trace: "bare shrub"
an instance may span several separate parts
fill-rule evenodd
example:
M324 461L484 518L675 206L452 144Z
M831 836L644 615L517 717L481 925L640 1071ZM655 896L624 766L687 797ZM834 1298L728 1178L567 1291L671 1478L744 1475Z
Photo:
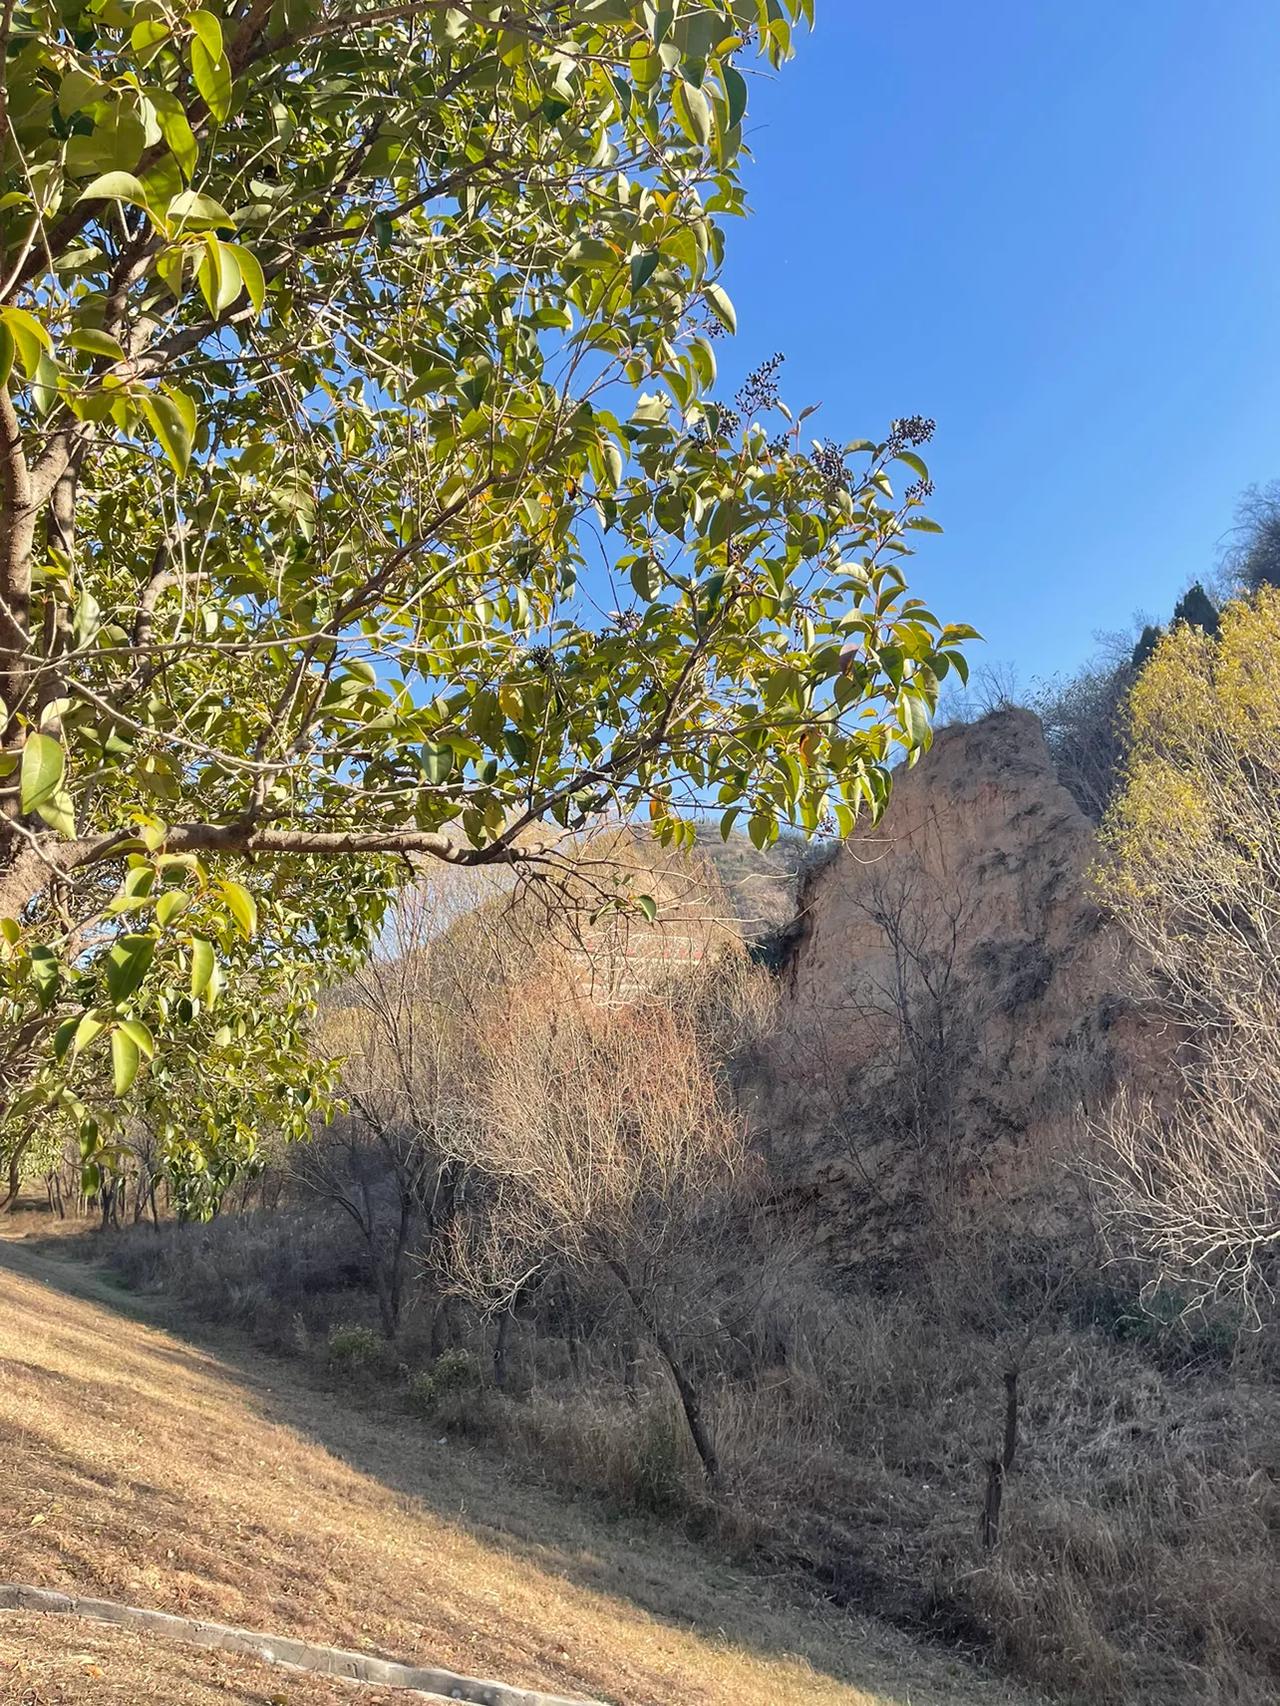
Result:
M510 973L517 946L502 929L501 903L507 890L495 877L446 869L427 871L400 897L378 951L336 993L324 1015L324 1037L344 1058L342 1088L350 1110L292 1153L294 1175L309 1193L337 1206L359 1231L385 1337L397 1337L411 1277L432 1271L432 1256L457 1209L462 1177L452 1138L471 1034L481 1005Z
M484 1214L458 1243L455 1258L459 1279L477 1295L511 1299L551 1266L573 1273L593 1271L611 1278L643 1335L659 1352L677 1389L688 1429L709 1479L717 1478L718 1463L694 1369L682 1343L684 1319L697 1309L697 1286L674 1283L694 1247L711 1250L723 1230L728 1186L744 1160L743 1132L719 1082L710 1053L684 1011L655 995L628 1007L605 1010L578 1000L566 989L550 1002L545 991L515 993L501 1010L500 1023L480 1041L472 1118L463 1137L467 1162L485 1184Z
M132 1288L174 1295L201 1318L244 1327L258 1342L290 1353L297 1348L300 1323L303 1338L328 1332L336 1312L362 1287L366 1267L351 1228L338 1216L306 1204L293 1203L271 1209L221 1215L205 1225L163 1220L157 1228L137 1226L112 1235L105 1252L115 1271Z
M1252 485L1243 492L1237 504L1233 521L1220 562L1220 574L1228 594L1241 589L1250 594L1265 586L1280 587L1280 482L1272 481L1263 486Z
M1120 785L1127 742L1125 709L1137 673L1129 657L1101 656L1070 675L1036 683L1026 700L1040 719L1058 777L1084 813L1095 822L1100 821Z

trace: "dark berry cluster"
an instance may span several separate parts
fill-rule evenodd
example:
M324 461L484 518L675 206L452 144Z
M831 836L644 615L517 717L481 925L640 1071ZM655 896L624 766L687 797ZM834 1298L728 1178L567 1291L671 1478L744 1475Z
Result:
M741 418L737 412L722 405L713 405L713 420L704 417L695 422L691 428L689 436L694 443L702 448L718 440L736 439L741 427Z
M849 475L843 450L829 441L821 441L815 444L811 458L813 465L824 479L831 485L843 485L848 481Z
M779 401L778 375L785 358L780 351L758 366L749 373L734 399L742 415L754 415L773 409Z
M915 448L930 441L936 429L936 422L931 418L920 416L913 416L891 421L889 438L886 447L890 455L895 455L907 448Z
M925 501L933 496L934 486L933 481L926 479L920 479L912 484L906 489L905 496L908 501Z

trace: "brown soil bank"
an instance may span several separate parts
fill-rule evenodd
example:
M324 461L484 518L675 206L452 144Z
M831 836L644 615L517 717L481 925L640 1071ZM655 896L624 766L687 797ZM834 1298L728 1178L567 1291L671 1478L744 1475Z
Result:
M919 1251L925 1231L994 1215L1012 1230L1060 1234L1077 1212L1059 1164L1081 1122L1121 1078L1134 1088L1160 1054L1160 1042L1144 1032L1126 995L1125 949L1093 900L1087 872L1096 850L1095 829L1056 777L1037 717L1013 708L940 731L931 753L914 769L900 773L883 823L853 837L808 875L789 966L767 1119L796 1186L818 1203L824 1241L842 1267Z

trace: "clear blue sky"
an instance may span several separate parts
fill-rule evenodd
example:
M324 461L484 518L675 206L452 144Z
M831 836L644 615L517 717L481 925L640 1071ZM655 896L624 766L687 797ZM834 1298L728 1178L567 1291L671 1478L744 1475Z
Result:
M752 93L751 221L730 223L726 281L738 307L739 337L721 361L728 378L779 348L787 354L782 394L794 405L823 401L815 426L827 437L878 436L892 416L922 413L940 423L928 457L937 488L931 511L947 530L915 559L915 585L942 615L974 622L988 638L981 661L1015 663L1023 680L1072 666L1091 651L1094 631L1126 626L1137 609L1166 614L1185 582L1211 569L1241 488L1280 476L1280 11L1278 0L940 0L873 9L862 0L818 0L817 28L774 82L756 81Z

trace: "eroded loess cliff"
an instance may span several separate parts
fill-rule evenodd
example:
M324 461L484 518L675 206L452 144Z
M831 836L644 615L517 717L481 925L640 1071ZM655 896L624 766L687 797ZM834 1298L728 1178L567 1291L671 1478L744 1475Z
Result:
M1159 1051L1127 998L1123 947L1092 898L1087 873L1095 852L1095 830L1057 779L1036 717L1015 708L940 732L928 758L899 777L883 824L851 839L811 872L802 890L799 938L786 968L782 1018L764 1111L779 1177L814 1213L821 1237L842 1266L920 1255L931 1241L980 1225L1014 1234L1058 1232L1082 1214L1079 1187L1064 1164L1084 1121L1122 1079L1141 1080Z

